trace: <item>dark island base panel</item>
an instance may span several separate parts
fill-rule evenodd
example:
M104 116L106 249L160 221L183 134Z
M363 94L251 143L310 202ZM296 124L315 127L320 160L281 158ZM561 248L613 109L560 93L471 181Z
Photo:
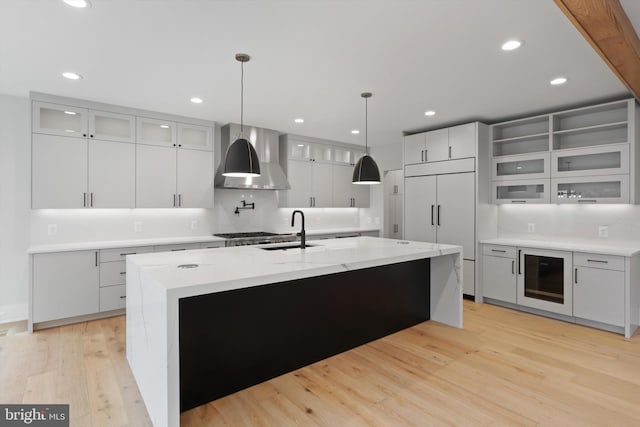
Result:
M179 299L180 397L181 412L187 410L326 358L430 319L430 259L418 260L248 288Z

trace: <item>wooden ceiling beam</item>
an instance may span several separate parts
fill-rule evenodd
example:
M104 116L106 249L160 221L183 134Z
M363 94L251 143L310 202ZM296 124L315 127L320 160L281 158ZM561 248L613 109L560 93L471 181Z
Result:
M554 0L556 4L576 27L612 70L640 103L640 39L619 1L620 0Z

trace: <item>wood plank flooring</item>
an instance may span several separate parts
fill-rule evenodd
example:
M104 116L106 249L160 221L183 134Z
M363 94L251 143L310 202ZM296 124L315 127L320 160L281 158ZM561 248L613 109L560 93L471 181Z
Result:
M640 333L626 341L622 336L485 304L478 305L465 300L465 328L460 330L432 322L424 323L186 412L181 417L182 426L441 426L534 426L636 426L640 425ZM125 357L125 322L123 316L41 331L33 334L19 333L0 338L0 403L70 403L71 426L148 426L150 422Z

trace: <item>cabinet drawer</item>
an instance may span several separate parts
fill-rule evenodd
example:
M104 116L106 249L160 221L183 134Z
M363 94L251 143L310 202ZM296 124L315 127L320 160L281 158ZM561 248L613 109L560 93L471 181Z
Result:
M116 262L100 263L100 287L112 286L115 285L124 285L126 282L126 265L125 261L120 261Z
M119 285L117 286L113 286L102 288L100 290L100 312L126 308L126 285Z
M181 244L165 245L155 246L155 252L181 251L193 249L201 249L201 243L193 243L191 244Z
M625 270L625 262L624 257L618 256L574 252L573 257L573 262L574 266L579 266L605 269L623 271Z
M131 255L140 253L144 253L153 252L153 246L145 246L141 247L116 248L112 249L100 249L100 263L119 261L125 261L126 255Z
M500 257L512 258L516 258L516 248L511 246L495 245L484 244L483 247L483 254L488 255Z

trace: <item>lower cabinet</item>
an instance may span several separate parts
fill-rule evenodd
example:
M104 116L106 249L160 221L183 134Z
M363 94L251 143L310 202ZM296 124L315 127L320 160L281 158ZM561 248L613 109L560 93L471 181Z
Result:
M32 296L32 318L34 323L45 322L65 318L95 313L99 311L99 272L98 251L76 251L68 252L37 254L33 255L32 276L33 283Z
M492 245L484 245L483 250L483 275L484 297L516 304L516 250L512 247Z
M103 287L100 288L100 312L122 309L126 308L126 285L122 285Z
M617 326L624 326L625 278L623 257L605 256L593 254L574 253L573 313L575 317Z

